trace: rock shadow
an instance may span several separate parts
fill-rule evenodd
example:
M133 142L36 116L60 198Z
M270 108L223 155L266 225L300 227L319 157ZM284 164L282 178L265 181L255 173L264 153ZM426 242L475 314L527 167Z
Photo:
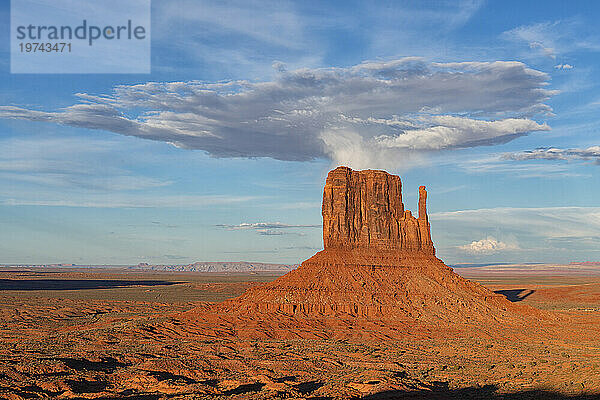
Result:
M534 389L508 393L498 393L498 387L494 385L487 385L480 387L476 387L450 390L442 384L436 385L430 390L396 390L386 391L366 396L360 399L365 400L403 399L420 400L460 400L467 399L476 400L480 399L503 400L535 400L539 399L550 400L600 400L600 393L588 393L576 395L570 395L557 392L539 389Z
M293 386L298 392L302 394L306 394L311 393L324 386L324 383L317 381L311 381L307 382L303 382Z
M65 383L70 387L73 392L78 394L91 393L99 393L105 391L109 387L109 383L105 381L95 381L87 380L81 379L83 380L65 380Z
M149 375L154 376L159 382L170 380L170 381L186 383L187 384L193 384L197 383L197 381L188 377L181 375L179 375L164 371L148 371Z
M93 371L112 372L117 369L126 367L132 365L128 363L124 363L120 362L114 358L110 357L102 357L100 361L91 361L86 359L64 358L59 358L57 359L65 363L65 365L77 371Z
M236 388L223 392L223 395L228 396L230 396L242 394L247 394L253 392L257 392L261 391L265 384L260 382L258 382L251 384L247 384L241 385Z
M510 302L517 302L522 301L529 296L535 292L535 290L521 289L508 289L504 290L500 290L494 291L494 293L504 295Z
M25 291L48 290L81 290L121 288L137 286L168 286L183 283L181 282L176 282L153 280L98 280L92 279L88 280L68 279L30 279L24 280L0 279L0 291L12 290Z

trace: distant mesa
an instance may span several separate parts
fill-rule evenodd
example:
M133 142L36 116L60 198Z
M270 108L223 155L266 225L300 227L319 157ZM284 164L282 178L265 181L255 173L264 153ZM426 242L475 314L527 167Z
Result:
M297 267L297 265L262 263L240 261L242 262L198 262L190 264L178 265L154 265L145 263L141 263L128 269L141 270L164 271L177 272L197 272L208 273L212 272L217 273L237 273L262 272L285 273Z
M339 167L329 172L324 189L322 210L324 249L302 263L301 266L272 282L251 288L239 297L228 300L216 306L220 313L251 316L252 320L277 320L273 313L307 319L338 317L362 318L392 321L397 325L417 321L438 324L443 321L452 324L460 323L480 325L500 321L509 321L515 314L533 312L530 308L513 304L504 297L460 276L436 257L427 214L427 193L424 185L419 188L418 218L405 208L402 199L402 186L400 178L383 171L370 170L356 171L346 167Z
M144 271L186 272L213 273L244 273L263 272L268 273L283 274L297 267L297 264L283 264L252 262L241 261L237 262L229 262L197 262L189 264L158 264L140 263L136 265L92 265L60 264L33 264L29 265L21 264L0 264L0 268L8 267L15 268L51 268L90 269L108 269L121 270Z
M577 265L595 267L600 267L600 262L586 261L582 262L573 262L569 263L572 265Z

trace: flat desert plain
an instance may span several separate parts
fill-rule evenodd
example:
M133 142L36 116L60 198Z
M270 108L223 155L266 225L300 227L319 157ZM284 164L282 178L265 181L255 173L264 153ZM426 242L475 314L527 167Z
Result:
M512 267L456 268L459 274L476 281L516 302L557 314L568 323L562 336L520 332L503 340L476 331L454 337L433 330L392 338L363 336L274 339L245 339L224 333L227 328L210 330L192 329L181 322L180 316L193 309L209 308L210 304L240 295L251 286L274 280L278 275L273 273L231 274L205 273L169 273L137 271L63 268L0 268L0 398L159 399L268 399L272 398L309 399L430 399L537 399L600 398L600 341L597 334L600 323L600 275L589 271L529 268Z

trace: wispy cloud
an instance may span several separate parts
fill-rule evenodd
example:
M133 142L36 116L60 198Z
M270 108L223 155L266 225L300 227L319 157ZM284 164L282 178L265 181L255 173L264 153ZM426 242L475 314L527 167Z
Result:
M430 214L432 220L446 223L450 222L458 229L466 226L476 231L487 231L492 232L499 229L505 232L544 239L568 237L572 238L596 236L600 230L600 207L549 207L547 208L498 208L467 210L435 213Z
M555 49L550 47L545 47L543 43L535 41L529 43L529 47L532 49L540 50L542 54L554 60L556 59L556 56Z
M279 204L274 206L275 207L281 209L287 210L294 209L311 209L313 210L318 209L322 206L320 202L312 202L306 201L304 202L296 202Z
M305 234L304 233L285 231L270 229L257 229L256 231L259 235L268 236L277 236L290 235L301 236L305 236Z
M369 3L353 2L350 8L340 7L334 3L320 3L317 8L293 1L257 1L180 0L167 2L153 2L153 15L161 17L153 20L153 40L156 44L154 69L179 71L205 64L209 73L221 73L225 76L261 78L273 75L266 67L274 60L283 60L293 68L323 66L323 60L333 58L341 40L353 39L356 49L345 52L344 57L355 59L355 53L371 56L390 56L416 52L421 55L437 56L442 46L439 39L447 38L451 32L465 25L486 2L482 0L437 0L434 8L422 2L392 2L383 7L374 6Z
M254 231L260 235L267 236L295 235L302 236L305 234L294 231L290 231L290 229L299 228L321 228L323 225L302 225L286 224L279 222L259 222L255 223L243 223L236 225L218 224L217 227L224 228L230 230L250 230Z
M182 24L189 24L202 25L206 35L217 35L234 34L255 40L260 43L291 48L302 46L300 38L303 32L303 24L292 2L268 0L264 1L232 1L224 2L211 0L199 2L191 0L181 0L177 2L160 2L155 5L162 18L157 19L157 30L167 30L172 33L180 29Z
M322 225L302 225L284 224L280 222L259 222L255 223L243 223L236 225L232 225L220 224L216 226L220 227L225 228L233 230L240 230L273 229L277 229L300 228L320 228Z
M32 136L9 137L0 139L0 205L9 206L44 206L110 208L155 208L164 207L203 208L245 202L249 203L261 201L266 196L229 193L197 194L193 193L179 194L173 192L173 180L152 176L147 176L144 172L146 151L137 155L128 148L123 147L123 141L85 137ZM155 157L152 162L158 162Z
M393 168L405 164L408 157L440 150L491 145L504 143L534 131L549 130L548 125L534 121L531 116L547 116L553 110L544 102L557 92L546 88L548 76L519 62L483 62L431 63L419 58L411 57L389 61L367 62L347 68L305 69L287 71L279 64L277 78L269 82L236 81L220 83L180 82L116 86L111 95L97 96L79 93L80 103L58 111L41 111L11 106L0 107L0 117L50 122L65 125L104 130L147 139L167 142L183 148L203 150L216 157L269 157L281 160L307 160L323 158L358 168L369 167Z
M375 32L379 32L379 29L389 30L394 28L398 29L398 26L411 28L413 29L424 26L429 27L433 25L442 32L446 33L462 26L470 20L473 16L486 2L482 0L464 0L454 1L443 0L435 2L435 7L428 7L425 2L407 2L397 7L373 7L369 5L366 7L365 14L373 14L381 24L371 27Z
M503 159L518 161L537 160L582 161L594 161L595 164L600 165L600 146L592 146L585 149L572 148L570 149L564 149L551 147L543 148L538 148L533 150L510 153L503 154Z
M155 195L151 196L145 195L107 194L92 194L86 193L70 196L66 200L64 196L54 195L46 196L42 199L29 196L23 197L17 197L18 193L12 191L8 192L0 190L0 205L11 206L40 206L65 207L110 208L200 208L255 201L262 197L253 196L211 195L204 196L200 195Z
M27 172L21 170L17 173L4 171L11 171L11 167L2 166L0 162L0 179L6 182L15 182L29 183L54 188L68 188L77 187L82 189L86 189L100 191L131 191L168 186L171 182L153 178L129 175L117 175L104 177L96 175L92 176L72 171L58 172L46 172L42 170L35 170Z
M505 32L501 35L505 39L517 43L526 44L530 51L535 54L555 60L562 55L569 54L576 51L600 51L600 38L592 36L586 32L586 25L576 18L563 20L549 21L520 26Z
M105 162L106 157L121 150L119 144L113 141L95 140L81 138L29 137L20 138L10 137L0 140L0 179L5 182L16 183L27 183L45 187L65 189L76 188L93 191L135 191L145 189L162 187L172 185L171 181L141 175L125 168Z
M153 51L160 56L156 58L155 67L162 71L172 69L176 72L193 68L197 70L198 65L209 65L216 71L223 71L229 76L243 72L248 77L262 77L269 74L268 67L274 59L283 58L291 63L319 64L322 53L317 41L309 40L311 30L306 17L299 12L294 2L269 0L263 1L228 1L208 0L204 1L181 0L166 2L153 2L153 14L161 16L153 20ZM177 60L176 66L172 64L173 59Z
M457 166L470 174L508 174L513 177L518 178L543 178L548 179L570 177L577 177L588 176L574 171L566 165L562 165L550 163L545 164L532 162L524 162L516 163L505 153L503 154L493 154L483 157L452 161Z

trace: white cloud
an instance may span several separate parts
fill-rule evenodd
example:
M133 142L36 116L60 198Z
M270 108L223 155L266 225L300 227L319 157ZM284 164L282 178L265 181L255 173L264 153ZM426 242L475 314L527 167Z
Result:
M534 115L551 115L551 108L544 102L557 92L546 88L548 76L519 62L485 62L429 63L419 58L409 57L385 62L367 62L347 68L305 69L289 71L280 68L276 79L268 82L235 81L216 83L186 82L156 83L117 86L110 95L97 96L79 93L80 103L57 111L40 111L11 106L0 107L0 117L51 122L64 125L104 130L173 144L179 147L203 150L216 157L269 157L282 160L306 160L326 158L355 167L406 166L407 150L422 152L504 143L534 131L549 130L548 125L529 119Z
M459 246L460 249L469 253L474 254L491 254L503 251L517 249L518 247L514 245L510 245L503 242L497 240L493 237L489 237L477 241L473 241L469 244Z
M572 65L568 64L559 64L554 66L555 69L566 70L573 69L574 67Z
M450 148L460 148L503 143L510 141L531 131L551 130L547 124L540 124L528 119L511 118L495 121L485 121L453 116L434 116L430 118L432 126L408 131L404 134L393 137L385 136L378 138L386 147L416 150L438 150Z
M521 161L532 160L558 160L565 161L576 160L595 161L595 163L600 164L600 146L592 146L585 149L571 148L573 149L564 149L548 147L549 148L540 148L528 151L503 154L503 158L509 160Z

